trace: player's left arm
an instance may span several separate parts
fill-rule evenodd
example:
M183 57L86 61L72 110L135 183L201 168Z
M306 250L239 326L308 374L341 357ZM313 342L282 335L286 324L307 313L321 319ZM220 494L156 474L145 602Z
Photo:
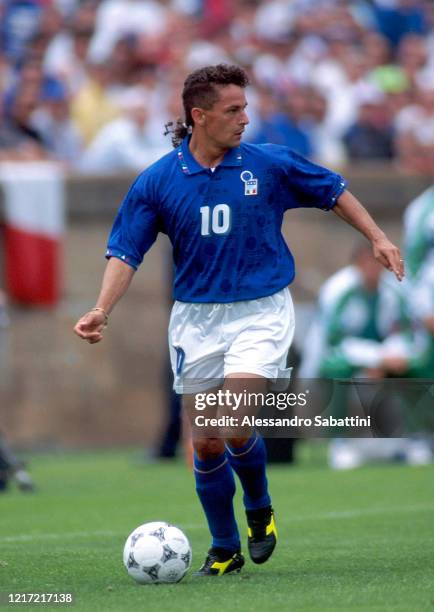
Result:
M355 196L346 190L339 197L335 205L332 210L341 218L355 228L367 238L371 243L375 258L388 270L393 271L399 281L403 280L404 274L404 263L399 248L392 243L378 226L368 212Z

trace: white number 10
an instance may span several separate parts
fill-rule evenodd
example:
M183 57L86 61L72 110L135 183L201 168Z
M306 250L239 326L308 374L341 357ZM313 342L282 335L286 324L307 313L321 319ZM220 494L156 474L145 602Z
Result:
M208 236L212 233L217 234L225 234L229 231L231 223L231 208L226 204L218 204L212 209L211 222L211 227L210 224L210 214L211 210L209 206L200 207L201 219L201 236Z

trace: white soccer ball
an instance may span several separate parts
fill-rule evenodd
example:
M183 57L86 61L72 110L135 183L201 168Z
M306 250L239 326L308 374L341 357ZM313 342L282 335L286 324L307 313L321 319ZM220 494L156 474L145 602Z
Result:
M139 526L128 537L125 544L123 554L123 561L128 573L137 583L144 584L175 583L181 581L191 565L192 553L188 539L179 528L164 522L151 522Z

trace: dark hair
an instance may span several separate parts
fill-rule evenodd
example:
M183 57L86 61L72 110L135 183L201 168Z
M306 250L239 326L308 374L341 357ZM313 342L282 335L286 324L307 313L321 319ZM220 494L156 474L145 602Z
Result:
M178 119L174 122L166 123L166 130L165 134L172 133L172 142L175 149L192 129L194 125L193 119L191 113L192 108L199 107L209 110L219 98L217 87L220 86L235 85L244 88L249 84L248 76L242 68L235 65L220 64L213 66L207 66L199 69L191 73L185 80L182 94L182 98L185 116L185 122Z

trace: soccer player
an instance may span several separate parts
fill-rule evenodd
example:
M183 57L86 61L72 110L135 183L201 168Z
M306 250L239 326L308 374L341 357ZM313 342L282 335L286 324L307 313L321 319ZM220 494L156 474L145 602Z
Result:
M109 240L106 255L109 259L96 305L77 322L74 332L92 344L101 341L111 311L126 291L137 268L160 232L167 233L172 243L175 266L174 293L175 302L169 327L169 341L176 391L183 394L185 404L190 408L195 394L216 387L216 380L223 380L223 391L239 392L248 387L249 392L265 392L268 381L284 376L286 358L294 330L293 308L288 288L294 277L294 261L281 233L283 214L290 208L311 207L333 211L364 234L371 243L376 258L400 280L404 273L399 251L387 238L357 199L346 190L346 182L341 176L311 163L283 146L242 144L242 135L248 121L245 91L249 78L238 66L218 65L201 68L186 77L182 96L186 122L176 125L174 142L176 149L145 170L132 185L117 215ZM212 545L198 576L216 576L239 570L244 564L233 506L236 472L243 488L248 527L248 551L254 563L265 563L276 546L276 529L266 475L266 458L263 440L253 432L251 436L235 435L229 439L197 437L193 440L196 487L212 536Z

